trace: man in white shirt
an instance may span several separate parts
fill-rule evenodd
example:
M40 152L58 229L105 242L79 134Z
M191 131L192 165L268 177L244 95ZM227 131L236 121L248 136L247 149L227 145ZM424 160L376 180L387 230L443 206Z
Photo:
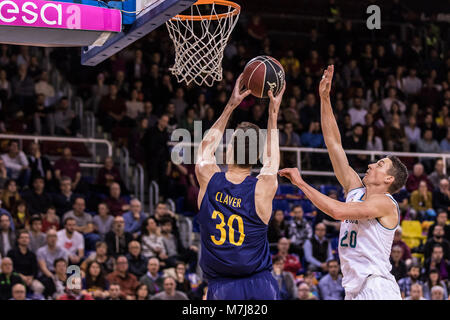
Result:
M84 240L83 235L75 230L76 222L74 218L68 217L64 222L64 229L60 230L57 234L58 238L57 245L63 248L69 252L69 261L73 264L79 264L84 255Z
M416 68L411 68L409 71L409 75L406 77L402 79L403 91L406 95L417 95L420 91L422 87L422 81L416 76L417 72Z
M7 174L9 178L17 180L20 186L28 185L30 178L31 170L30 172L29 163L26 156L24 152L19 149L19 145L17 141L11 140L8 144L9 149L8 153L3 154L2 157L4 163L7 170Z
M362 125L365 125L365 117L367 113L367 110L363 108L361 98L354 98L353 101L353 107L349 109L348 113L350 114L351 118L352 126L353 126L358 123Z

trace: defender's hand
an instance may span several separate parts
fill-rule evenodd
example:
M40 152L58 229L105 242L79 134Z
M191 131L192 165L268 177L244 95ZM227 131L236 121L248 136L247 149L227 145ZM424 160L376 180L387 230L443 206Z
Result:
M325 70L319 85L319 93L320 97L324 97L325 98L329 97L330 92L331 88L331 84L334 72L334 65L331 65Z
M273 94L272 90L270 90L268 91L268 95L270 99L269 110L270 113L278 113L282 100L284 92L286 88L286 83L285 81L282 89L276 97L273 96Z
M277 173L282 177L284 177L290 180L292 184L299 186L303 181L303 180L298 169L296 168L286 168L281 170Z
M242 90L244 86L244 84L242 81L243 74L241 73L237 79L231 96L229 101L229 105L234 109L235 108L241 103L244 98L248 96L251 92L250 90Z

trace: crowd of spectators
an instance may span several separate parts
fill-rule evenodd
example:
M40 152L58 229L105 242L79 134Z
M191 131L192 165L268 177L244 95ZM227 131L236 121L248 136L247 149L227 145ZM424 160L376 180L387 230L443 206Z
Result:
M280 146L321 148L325 146L320 126L320 103L317 96L317 84L326 65L335 64L332 94L332 102L345 149L404 151L431 153L450 153L450 53L440 42L445 30L432 20L417 28L403 40L396 28L387 39L364 40L355 36L354 27L350 21L341 21L338 7L333 4L330 8L330 18L325 29L312 28L307 36L289 44L271 36L260 17L256 15L239 23L224 53L223 64L223 79L210 88L177 85L168 70L173 60L173 51L167 34L160 28L95 68L79 67L79 52L71 49L55 49L50 52L34 47L2 45L0 55L0 132L79 137L81 123L66 92L51 84L51 71L42 67L45 57L50 56L51 62L84 100L85 109L95 114L103 132L119 146L126 146L135 162L143 164L149 181L154 179L160 185L162 198L184 198L184 210L196 214L198 187L193 164L172 164L167 143L173 130L184 127L194 137L209 129L223 110L237 77L251 58L262 53L278 58L286 72L287 88L279 117ZM1 207L0 212L0 246L1 272L0 299L202 299L207 285L198 273L198 247L192 245L184 214L171 212L164 202L158 203L152 216L143 211L141 203L130 196L112 158L105 158L103 167L92 182L83 175L70 147L63 148L59 159L53 165L36 142L23 151L17 141L2 142L3 153L0 158ZM444 161L423 157L404 159L411 171L405 188L396 196L401 212L401 219L428 222L427 237L420 246L411 248L401 240L401 230L397 230L391 255L392 269L405 299L446 299L448 295L448 278L450 270L449 181ZM317 211L305 212L302 206L296 205L285 211L276 209L269 226L268 237L273 254L273 274L279 283L283 299L344 299L336 243L340 223ZM235 111L230 122L232 129L241 121L250 121L265 129L267 122L267 101L248 96ZM306 155L304 168L316 169L331 164L325 155ZM355 169L364 171L370 159L365 155L351 155L348 160ZM80 266L82 278L68 286L68 265ZM281 167L296 166L295 160L290 153L282 153ZM194 121L201 121L202 132L194 132ZM330 192L330 196L338 198L338 193Z

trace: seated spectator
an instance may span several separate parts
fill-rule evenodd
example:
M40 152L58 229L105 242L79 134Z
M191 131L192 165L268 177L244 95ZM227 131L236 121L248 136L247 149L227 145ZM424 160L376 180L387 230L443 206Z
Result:
M128 248L128 253L126 254L127 260L128 258L129 272L133 273L139 280L147 271L147 265L148 259L142 256L141 251L141 246L139 242L134 240L129 243Z
M186 270L186 266L182 261L181 263L180 261L176 263L175 268L176 288L176 290L180 291L186 294L190 300L190 298L192 293L191 283L187 276Z
M59 258L54 261L54 273L52 285L53 285L52 290L52 298L56 300L57 300L66 293L66 289L68 276L67 271L68 264L66 259L60 258Z
M436 222L429 227L427 238L430 239L433 237L434 229L437 225L440 225L444 230L444 239L445 239L450 242L450 225L447 224L448 217L448 213L445 211L439 211L437 215Z
M77 278L72 278L73 284L72 286L68 286L66 290L66 293L62 295L57 299L59 300L94 300L94 298L88 293L83 293L81 289L81 281L80 277L75 277Z
M142 211L142 207L141 202L137 199L132 199L130 202L130 210L123 214L123 216L125 223L125 232L132 233L135 240L139 235L141 227L142 229L142 224L146 217L146 214Z
M429 179L433 185L434 189L434 190L439 189L441 180L444 179L448 179L448 174L444 173L444 161L441 159L437 159L435 163L434 170L429 176Z
M54 291L54 287L53 280L55 273L55 260L62 258L67 262L69 258L69 253L63 248L57 245L57 232L51 228L47 233L47 244L37 250L37 258L40 271L40 276L38 280L43 284L45 288L44 295L46 297L51 296Z
M100 123L103 127L105 132L110 132L116 126L127 126L129 118L126 115L126 104L124 99L118 95L118 89L116 84L111 84L109 87L109 95L105 96L100 100L99 107L99 111L98 116L100 120Z
M42 222L42 232L46 233L49 229L53 229L58 230L60 229L60 219L56 214L56 209L53 205L47 209L47 210L43 217Z
M431 269L437 269L440 275L441 279L445 281L449 278L450 269L450 265L444 255L444 249L441 243L435 243L432 249L431 256L425 260L424 264L425 274L429 274ZM436 231L437 227L435 230Z
M339 263L336 259L327 261L327 266L328 274L322 277L318 284L319 293L321 300L343 300L345 295L344 289L342 285L342 276L339 271Z
M81 173L80 166L78 161L72 157L72 152L69 147L65 147L62 153L62 157L57 160L54 165L55 172L55 178L61 182L62 176L66 176L70 178L72 182L72 190L76 191L80 188L79 184L82 176Z
M402 260L403 250L400 246L397 245L392 247L391 252L390 260L392 267L391 272L394 276L397 282L398 281L407 276L407 268L406 263Z
M292 122L285 123L283 131L280 131L279 142L280 146L297 147L301 147L301 139L299 135L294 131L294 126ZM296 157L295 153L289 152L281 152L282 162L285 167L295 166L296 162ZM292 121L289 117L288 120Z
M409 152L409 146L408 141L405 134L404 128L400 122L400 117L397 113L392 116L392 121L387 125L385 126L384 131L384 137L385 145L389 151L400 151Z
M12 298L8 300L30 300L32 299L26 298L26 288L23 284L19 283L16 283L16 284L12 286Z
M81 264L80 269L85 273L87 269L87 264L92 261L96 261L101 267L104 273L104 274L108 274L114 271L114 262L115 264L114 258L107 255L108 250L107 243L100 241L96 243L96 251L91 253Z
M19 230L17 238L17 247L13 249L9 250L7 255L11 260L13 262L14 270L22 279L23 283L27 287L28 291L35 292L42 291L43 287L42 285L36 278L38 274L38 269L37 258L35 254L28 248L30 241L28 231L24 230Z
M71 210L65 213L63 217L63 221L69 218L73 218L76 223L75 230L83 234L87 234L88 233L93 232L93 228L92 215L84 211L85 209L85 201L83 197L79 196L75 199Z
M180 291L176 290L176 279L170 276L168 276L164 278L163 286L164 290L164 291L157 293L151 297L151 300L189 300L186 294Z
M280 256L275 256L272 260L273 266L272 275L278 283L280 295L280 300L293 300L297 297L296 286L294 278L291 272L283 271L284 259Z
M124 199L126 198L121 197L121 189L119 184L115 182L110 185L110 195L105 201L109 209L110 214L114 216L118 216L118 215L122 216L126 211L130 210L130 206L126 200Z
M323 223L320 223L315 226L315 235L310 239L306 240L304 246L304 250L305 258L308 263L308 270L326 272L327 270L327 262L333 258L330 241L325 238L326 228Z
M163 239L161 235L161 231L157 224L156 220L152 217L150 217L145 219L143 223L140 237L140 241L142 245L142 253L146 258L157 257L162 260L168 259L164 245ZM165 262L160 265L165 266Z
M118 284L113 284L110 284L108 294L109 292L109 297L105 300L124 300L124 299L121 295L120 285Z
M404 278L399 280L398 283L400 289L401 295L403 299L409 296L410 296L412 285L417 284L421 287L422 287L423 283L420 279L421 273L421 266L418 264L411 264L408 269L408 276Z
M408 192L413 192L413 191L418 189L420 181L424 180L427 184L428 190L431 191L433 190L433 185L424 172L424 168L422 164L418 163L414 165L412 174L409 174L405 185Z
M14 269L12 260L8 257L4 257L1 262L0 285L0 300L9 300L12 296L12 288L15 284L19 283L23 284L23 281L19 274L13 271Z
M72 181L70 177L66 176L62 176L59 181L60 191L53 195L53 203L56 208L57 215L62 218L64 214L72 209L74 202L75 198L80 197L80 195L73 192L72 185Z
M38 94L36 97L36 101L32 111L33 115L34 135L54 135L54 125L55 127L54 118L53 107L46 106L45 96L42 94Z
M159 260L155 257L148 259L147 270L146 274L140 277L139 282L143 284L147 285L149 291L150 297L162 291L163 289L163 283L164 279L159 271L160 266Z
M173 231L177 230L176 218L176 214L170 210L167 204L163 202L159 202L156 207L154 213L154 215L152 216L158 225L164 220L169 219L172 221Z
M137 120L136 119L140 113L144 112L144 104L143 102L138 100L138 91L134 89L134 90L131 91L131 95L130 100L126 100L126 114L130 119L135 120Z
M109 295L109 284L105 277L104 272L99 263L94 260L88 263L85 276L82 280L82 294L90 294L93 298L97 300L101 300L106 299Z
M119 255L116 260L115 271L107 275L106 279L111 283L119 283L121 290L121 294L125 299L130 300L134 300L134 293L139 283L135 276L129 272L128 267L128 261L126 257L122 255Z
M30 180L31 172L29 167L29 163L26 156L24 152L19 149L19 145L17 141L10 140L8 144L8 153L6 153L1 156L7 171L8 178L16 180L20 187L28 186Z
M2 157L0 157L0 187L3 187L8 179L7 170L6 168Z
M298 296L297 300L318 300L316 296L312 293L308 284L304 282L303 282L299 284L297 290L297 296Z
M69 262L76 265L80 264L81 260L84 256L84 239L82 234L75 230L76 224L76 220L68 216L64 221L64 229L57 232L58 241L57 242L57 246L65 249L69 254Z
M295 278L297 274L300 270L302 266L297 256L288 253L289 251L290 244L288 239L284 237L282 237L278 242L277 246L278 250L277 254L271 258L279 257L283 258L284 264L283 270L291 272L294 278Z
M137 288L136 287L135 298L137 300L150 300L149 292L148 291L148 287L144 284L139 284Z
M422 285L415 283L416 284L412 284L411 287L410 296L408 296L403 300L427 300L423 297L422 290L423 292Z
M23 195L23 200L27 203L29 212L32 215L37 214L41 214L45 213L48 208L53 205L52 198L50 194L45 191L45 181L43 177L36 177L33 181L33 190L27 190Z
M68 97L62 97L59 102L56 108L54 113L55 133L57 135L68 136L72 136L72 137L76 136L79 132L81 125L80 120L74 111L70 109Z
M448 300L444 298L445 296L445 287L437 286L433 286L431 290L431 300Z
M431 269L428 274L428 276L423 286L423 294L424 298L428 300L432 300L432 289L437 286L443 288L443 293L442 291L443 297L439 300L447 300L448 296L447 287L445 282L440 279L440 274L438 270L436 269Z
M278 242L282 237L287 237L288 235L288 225L285 220L284 218L284 214L282 210L276 210L268 225L268 232L267 234L269 243L273 244Z
M31 218L29 213L27 203L21 200L14 207L11 212L11 215L13 219L14 223L16 229L29 229L30 218Z
M408 141L409 142L411 151L416 151L416 148L417 144L421 137L421 130L417 125L417 121L415 116L410 116L408 119L408 126L405 126L405 134Z
M13 210L19 201L23 200L22 199L17 189L17 185L15 180L11 179L9 179L4 183L2 198L1 197L2 204L1 202L2 207L10 212Z
M123 189L124 185L118 169L114 164L113 158L109 156L105 158L104 167L100 168L98 172L96 183L99 185L102 193L107 194L113 182L117 182Z
M37 254L38 249L46 245L47 242L46 237L46 233L42 233L42 218L38 215L33 215L30 220L30 229L29 233L30 237L30 242L29 247L33 253Z
M45 178L46 188L47 186L48 191L52 190L54 182L53 168L48 157L42 154L40 150L40 145L36 142L32 142L29 147L29 151L28 160L30 166L31 172L31 180L39 176Z
M364 140L363 133L364 135L363 126L358 123L353 126L352 130L351 135L343 138L343 146L345 149L360 150L365 150L367 142ZM349 156L349 160L352 164L358 168L367 168L367 155L352 155L354 156Z
M443 226L441 225L435 225L434 229L433 230L433 237L428 239L424 246L424 256L425 260L429 258L430 258L431 255L435 244L439 244L442 246L444 255L444 259L450 259L450 242L445 239L444 236L445 235Z
M368 128L367 126L367 135L366 146L366 150L380 151L384 150L383 145L382 139L377 135L373 126L369 126Z
M415 212L415 216L421 221L425 219L430 220L432 219L437 215L433 208L432 201L433 201L432 196L432 192L428 191L427 185L425 181L420 181L419 188L411 193L411 200L410 198L412 208Z
M124 231L124 220L122 216L118 216L114 218L112 230L105 235L105 241L108 247L108 255L116 258L120 255L125 255L128 251L128 247L129 243L133 240L133 236L129 233Z
M312 228L307 220L303 218L303 209L300 205L296 205L292 208L291 215L293 218L289 223L289 227L288 231L291 251L296 254L300 257L303 257L303 246L306 240L312 238Z
M325 144L323 136L321 133L320 126L320 122L314 121L313 120L310 124L309 129L308 131L303 133L300 138L301 138L301 145L305 147L317 148L321 148L325 146Z
M425 129L423 134L423 138L418 140L417 147L417 152L428 153L440 153L441 151L438 141L433 138L433 130L429 129ZM423 164L425 168L426 172L430 172L432 170L433 166L434 159L432 158L428 158L422 157L424 158L420 158L420 160Z
M433 208L437 211L442 211L446 212L450 211L450 198L449 179L445 178L441 180L440 179L439 188L434 191L432 197L433 204Z
M102 239L104 239L107 233L111 231L113 225L114 219L115 218L110 215L109 216L109 211L108 207L105 202L104 204L103 202L98 204L98 214L93 217L93 222L95 231L99 234Z
M5 214L1 214L0 217L0 256L5 257L9 251L9 250L14 249L15 249L16 243L16 237L15 233L11 228L10 220L8 216Z

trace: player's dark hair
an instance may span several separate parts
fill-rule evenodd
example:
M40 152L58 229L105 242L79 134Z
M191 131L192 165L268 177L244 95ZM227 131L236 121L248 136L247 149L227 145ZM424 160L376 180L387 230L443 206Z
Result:
M256 125L252 123L248 122L242 122L236 127L236 132L241 129L245 135L249 131L254 130L256 134L256 141L251 142L250 137L246 135L244 138L245 148L245 157L243 163L238 163L238 152L241 148L238 145L238 140L236 135L234 136L232 141L234 154L233 155L234 164L242 168L250 168L257 163L251 163L255 160L250 158L250 146L257 148L257 157L256 162L260 155L260 150L259 146L260 142L259 133L260 128Z
M388 159L390 159L392 163L392 167L388 170L388 174L393 175L394 179L393 183L389 186L388 192L392 194L396 193L401 190L401 189L405 184L408 177L408 171L406 167L400 160L397 156L388 156Z

